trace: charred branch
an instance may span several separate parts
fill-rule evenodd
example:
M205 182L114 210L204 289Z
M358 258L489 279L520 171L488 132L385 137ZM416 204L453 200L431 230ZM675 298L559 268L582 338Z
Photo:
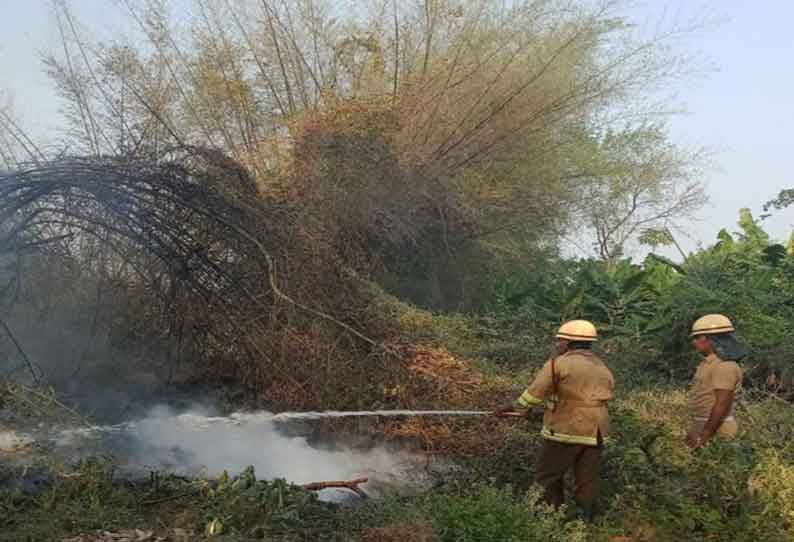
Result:
M256 341L268 331L283 325L284 304L312 319L321 318L373 348L379 343L326 312L320 299L306 304L285 289L284 277L276 277L274 257L293 242L293 219L282 203L262 196L247 170L222 153L213 149L184 147L165 153L168 158L159 160L136 157L112 158L67 158L0 175L0 246L17 255L21 249L69 255L102 274L111 272L99 268L112 265L130 270L128 291L139 291L158 308L163 328L173 335L178 330L190 330L199 353L197 362L212 360L232 371L250 375L260 374L257 366L269 361L268 350Z

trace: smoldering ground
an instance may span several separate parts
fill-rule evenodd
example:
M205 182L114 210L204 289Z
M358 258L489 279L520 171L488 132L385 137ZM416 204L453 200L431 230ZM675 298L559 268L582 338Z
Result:
M225 471L232 475L240 474L247 466L254 466L257 477L265 479L283 478L296 484L333 480L347 480L364 477L371 482L363 487L374 496L389 489L402 491L424 485L429 479L423 468L426 459L421 455L383 445L374 445L365 450L348 445L343 437L325 439L321 444L311 443L306 435L295 435L296 431L269 412L236 413L229 416L217 416L209 409L197 407L179 414L167 406L154 407L145 418L110 426L97 426L66 430L50 435L57 454L73 458L88 457L101 453L114 455L122 474L131 477L145 475L152 471L163 471L192 477L201 476L216 477ZM324 498L335 499L339 494L325 491Z
M315 422L308 420L286 423L265 411L221 417L223 387L195 386L174 368L170 333L139 335L119 313L124 304L115 299L114 284L78 270L71 277L68 266L41 272L48 287L21 291L20 300L2 317L10 332L0 333L0 371L9 378L38 389L53 388L59 401L83 415L95 427L61 426L29 427L14 425L14 433L7 431L10 449L34 436L37 443L45 443L58 458L68 462L99 456L111 456L120 474L130 477L148 476L152 470L191 476L216 476L225 470L234 475L253 465L259 479L284 478L296 484L367 477L372 481L364 488L372 495L387 487L407 489L423 485L427 479L426 458L408 451L367 440L362 447L361 440L349 434L317 438ZM126 304L130 298L120 294Z
M296 484L367 477L372 480L365 490L376 495L379 487L422 483L423 459L413 453L368 442L366 449L351 445L351 436L326 437L319 441L312 437L312 421L285 423L266 411L220 416L217 391L207 387L177 386L168 382L168 367L157 348L140 349L136 355L119 350L108 337L106 320L92 327L91 311L79 310L79 305L50 307L44 316L20 307L5 320L24 353L40 375L44 384L53 386L60 400L74 408L96 425L89 427L37 427L31 432L39 442L48 442L57 457L68 462L99 456L110 456L117 465L119 474L132 478L147 476L152 470L190 476L217 476L224 471L235 476L251 465L260 479L283 478ZM31 375L14 343L6 335L1 342L4 356L0 368L20 381L29 383ZM12 436L27 441L25 427ZM326 491L325 498L335 498L336 493Z
M133 359L115 350L110 343L82 333L66 312L54 312L44 322L19 312L7 322L29 358L47 382L55 387L59 398L83 414L96 425L36 427L27 433L24 427L18 427L13 439L22 438L26 443L28 434L46 445L58 459L71 463L93 457L111 457L122 477L141 478L155 471L194 477L207 476L213 478L226 471L231 475L239 474L248 466L253 466L259 479L282 478L296 484L367 477L372 481L363 488L374 496L388 488L405 490L425 484L425 459L414 453L368 441L364 448L349 435L326 436L318 441L314 434L315 422L305 420L289 422L266 411L221 415L213 400L213 390L203 387L177 387L166 384L166 373L155 360ZM17 366L17 377L25 381L27 368L18 365L21 361L9 342L5 342L4 370ZM321 497L334 500L344 494L337 491L324 491ZM92 340L90 352L85 355L85 345ZM82 365L75 371L76 359Z

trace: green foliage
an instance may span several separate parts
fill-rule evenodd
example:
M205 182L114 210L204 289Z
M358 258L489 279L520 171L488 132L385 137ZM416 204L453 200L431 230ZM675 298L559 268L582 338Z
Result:
M584 542L586 538L585 526L579 522L565 522L565 510L554 511L542 502L541 493L536 487L525 494L517 496L509 486L498 486L482 483L475 483L462 490L451 490L429 493L417 499L391 499L371 505L357 514L359 521L389 525L411 523L428 522L432 527L436 539L440 542Z
M794 347L789 339L794 333L794 253L785 246L773 242L746 208L741 212L739 221L740 231L734 235L722 229L714 246L696 252L680 265L652 253L640 265L627 259L608 265L601 261L549 259L545 273L519 278L525 287L510 295L499 295L491 308L494 318L513 335L516 329L526 329L536 334L545 330L547 334L562 321L571 318L583 318L594 321L604 335L603 348L609 352L621 352L624 356L641 351L645 366L655 366L658 370L681 369L681 376L687 375L690 357L689 330L695 318L708 313L723 313L732 318L738 327L740 337L747 343L753 363L768 369L788 371L793 369Z
M509 487L498 488L479 484L469 495L438 495L428 498L424 506L442 542L530 542L534 541L565 542L583 542L585 538L583 525L575 523L563 523L563 512L552 512L541 500L541 495L538 490L531 491L521 499L514 498Z
M52 473L56 477L53 483L39 495L31 496L8 490L0 491L0 523L4 529L0 533L0 540L52 540L55 534L65 535L126 526L142 521L142 511L139 505L138 497L132 489L116 483L113 478L114 468L110 461L103 459L94 459L81 462L74 471L62 477Z
M756 497L760 506L760 515L763 519L765 524L779 522L789 529L794 528L794 465L784 459L778 450L767 450L755 468L749 482L749 489Z
M753 216L749 209L744 208L740 210L739 225L742 231L739 235L740 239L745 243L747 249L761 249L769 245L769 236L762 228L757 220Z
M622 258L628 243L635 240L651 246L668 245L675 242L668 227L678 220L690 216L693 211L702 206L706 199L701 186L696 179L705 157L702 151L691 152L678 148L669 142L664 127L659 125L644 124L619 130L609 129L595 137L584 156L572 156L574 162L584 161L579 165L591 179L583 189L585 202L578 213L579 227L589 228L600 258L612 265Z
M737 440L729 443L716 439L706 448L693 453L685 446L683 436L686 425L685 395L678 391L667 391L657 386L653 391L634 391L623 394L613 407L614 433L605 450L602 469L603 484L602 497L603 516L596 529L600 535L627 536L642 540L788 540L792 535L791 524L774 520L790 508L787 499L792 447L787 445L770 457L770 447L779 447L790 438L786 432L780 433L776 428L778 416L786 416L788 406L778 401L766 401L743 405L739 416L744 426ZM769 460L776 456L777 462Z
M639 540L787 541L794 534L791 523L782 520L790 513L791 474L794 463L794 448L789 443L794 435L787 421L789 406L777 400L742 403L738 409L742 428L738 440L728 443L716 440L708 447L693 454L684 444L686 422L686 393L657 385L651 391L624 391L613 406L614 433L606 446L602 466L601 514L595 524L585 529L589 540L606 540L621 536ZM575 540L582 535L577 524L565 526L561 517L547 512L531 488L526 498L521 495L531 482L539 443L536 426L528 423L489 428L480 438L488 438L498 433L504 437L490 455L457 458L469 476L417 499L390 499L357 513L355 530L364 525L407 525L429 522L439 540L536 540L544 535L550 540ZM491 480L494 485L482 485L481 480Z
M575 296L566 304L565 318L579 317L597 321L606 334L618 337L642 338L648 330L659 328L659 323L655 320L660 297L676 283L678 278L673 268L650 259L642 266L633 264L628 260L621 260L613 269L608 269L600 262L592 261L582 262L579 272L574 278L579 289Z
M738 327L740 336L747 342L754 362L784 369L792 352L787 339L794 330L794 260L781 245L771 243L768 236L745 209L740 216L741 231L736 239L722 231L717 244L690 257L685 264L686 274L677 286L668 293L663 309L672 333L665 341L668 352L683 352L686 347L685 331L696 317L705 313L717 312L729 315Z
M674 239L669 229L665 228L648 228L641 232L639 239L640 244L654 248L662 246L669 246L674 244Z
M217 486L206 491L202 505L204 523L220 521L229 532L246 534L256 531L275 533L305 528L328 517L328 508L317 500L316 495L279 479L269 481L257 480L253 467L249 466L238 476L231 478L225 473L219 478Z
M99 530L130 529L152 524L152 516L157 517L159 526L170 527L181 517L188 531L203 532L209 523L221 524L224 534L258 539L291 540L295 533L311 530L319 539L334 539L338 524L332 507L318 501L315 494L280 480L265 481L257 480L252 466L233 479L224 473L216 482L201 480L192 481L163 474L156 475L157 485L131 484L114 479L114 465L110 460L92 459L80 463L74 471L68 473L50 472L55 481L40 494L31 496L9 491L0 491L0 510L2 514L0 540L58 540L68 535L85 534Z
M794 204L794 189L784 189L779 193L777 197L771 200L764 205L764 211L768 211L771 209L775 209L780 210L788 207Z

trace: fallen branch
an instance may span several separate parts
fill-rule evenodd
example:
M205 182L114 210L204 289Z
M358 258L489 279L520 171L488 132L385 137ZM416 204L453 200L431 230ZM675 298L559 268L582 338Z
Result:
M24 362L23 366L27 367L33 379L34 384L38 385L40 382L41 375L37 373L36 369L19 342L18 341L5 320L0 319L0 327L1 325L16 348Z
M50 401L54 405L69 413L85 425L90 426L90 422L76 410L66 405L53 396L47 395L36 390L20 385L19 386L24 390L44 400Z
M358 486L367 482L368 482L368 478L360 478L355 480L345 481L330 481L305 484L301 486L304 489L310 491L317 491L325 489L347 489L355 493L362 498L368 498L367 494Z
M26 395L32 395L51 406L55 406L72 415L77 421L86 426L92 425L87 419L78 412L64 404L52 395L49 395L15 382L7 382L1 391L26 404L33 409L41 413L46 415L48 411L44 408L43 404L32 400Z

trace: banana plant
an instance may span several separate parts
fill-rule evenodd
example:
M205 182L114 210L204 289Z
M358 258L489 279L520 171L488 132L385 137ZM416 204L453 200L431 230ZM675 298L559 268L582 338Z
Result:
M648 331L650 327L657 328L664 324L658 321L658 308L664 295L678 277L679 273L673 268L655 259L649 259L642 265L633 264L630 260L622 260L610 270L603 262L592 260L582 261L573 282L576 286L570 292L564 303L562 312L565 317L580 317L596 322L603 331L614 337L625 336L640 337Z

